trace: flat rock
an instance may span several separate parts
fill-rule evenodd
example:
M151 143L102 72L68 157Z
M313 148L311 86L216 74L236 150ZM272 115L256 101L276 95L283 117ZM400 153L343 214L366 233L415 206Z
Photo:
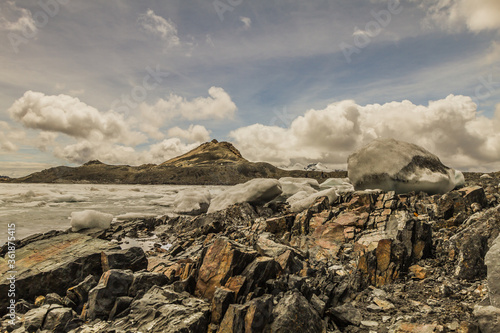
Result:
M101 263L101 252L119 248L106 241L75 233L69 233L34 242L16 250L16 291L18 299L34 300L36 296L54 292L61 295L65 295L68 288L82 281L90 274L100 276L102 272ZM0 275L7 277L9 269L6 258L0 258ZM0 315L5 314L8 298L0 297ZM0 284L0 294L7 295L8 281L3 278Z

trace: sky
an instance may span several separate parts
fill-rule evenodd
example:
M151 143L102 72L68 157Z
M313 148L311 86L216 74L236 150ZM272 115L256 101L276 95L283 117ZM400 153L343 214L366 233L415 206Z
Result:
M18 177L53 166L63 165L74 166L96 159L109 164L141 165L147 163L159 163L186 152L209 140L230 141L251 161L265 161L280 166L320 162L332 168L345 169L348 156L377 137L390 137L420 145L438 156L444 164L465 171L500 171L500 0L197 0L143 1L121 0L0 0L0 175Z

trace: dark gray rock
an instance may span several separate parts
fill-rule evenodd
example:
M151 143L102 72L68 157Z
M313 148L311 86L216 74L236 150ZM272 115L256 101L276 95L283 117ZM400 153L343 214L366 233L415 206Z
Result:
M129 288L133 280L133 273L130 271L117 270L113 269L106 272L102 275L98 285L89 292L88 309L86 316L88 319L93 320L97 318L108 319L110 313L115 303L117 297L122 296L127 296L128 294Z
M106 251L101 254L101 260L102 264L103 272L107 271L111 269L129 269L133 271L137 271L147 269L148 261L146 257L143 249L139 247L132 247L127 249L121 250Z
M310 303L307 300L299 291L292 291L285 294L273 311L274 320L271 326L272 332L279 333L297 332L310 333L319 333L323 331L323 327L321 319Z

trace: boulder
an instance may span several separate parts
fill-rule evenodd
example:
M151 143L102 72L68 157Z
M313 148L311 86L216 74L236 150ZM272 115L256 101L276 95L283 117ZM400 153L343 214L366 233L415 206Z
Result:
M476 305L473 312L474 316L478 321L479 327L481 333L496 333L500 332L500 308L493 306L482 306Z
M60 333L69 331L70 327L70 322L76 317L76 313L71 308L67 308L54 304L47 304L38 308L32 309L25 314L23 320L23 327L26 332L46 331Z
M291 291L286 293L273 310L274 321L271 326L272 332L279 333L297 332L310 333L319 333L323 331L323 327L321 319L313 307L301 293L297 291Z
M61 295L65 294L68 288L84 280L89 274L98 276L102 275L101 260L101 252L119 248L106 241L75 233L69 233L34 242L16 250L16 291L18 299L34 300L36 296L54 292ZM0 275L7 276L6 272L9 271L6 258L0 258ZM8 298L0 296L0 315L5 314ZM8 282L5 278L0 283L0 294L7 295Z
M115 303L116 299L120 296L127 296L128 294L129 288L133 281L133 273L130 271L117 270L113 269L106 272L102 275L98 285L89 291L88 309L86 315L88 319L93 320L97 318L108 319L110 313Z
M189 189L181 191L177 194L174 200L174 212L178 214L191 215L198 215L207 212L210 205L211 200L211 196L210 192L206 189L202 188L196 189Z
M66 293L66 297L70 299L77 307L80 311L82 306L83 308L83 304L87 302L88 298L88 294L90 290L96 286L99 282L91 275L89 275L81 282L77 285L69 288Z
M211 323L218 325L222 320L228 308L231 304L235 302L235 292L226 288L216 288L212 302L211 311Z
M199 270L198 279L196 285L195 295L200 297L212 299L216 288L224 285L230 277L240 275L247 265L255 259L257 253L235 242L228 240L227 238L221 237L216 240L208 249L203 259L202 265Z
M477 213L471 216L465 221L461 230L450 238L451 249L458 253L458 260L456 264L455 274L458 278L472 281L485 278L487 273L487 268L484 260L489 248L493 243L494 240L498 237L500 228L500 205Z
M209 303L199 299L193 298L187 293L178 293L170 289L166 286L162 287L154 286L139 299L135 299L131 304L129 314L120 320L113 323L107 329L102 331L109 332L123 331L132 332L169 333L192 332L206 332L209 322L210 307Z
M485 263L487 266L487 275L489 294L490 302L494 307L500 308L500 236L498 236L488 251L485 257Z
M101 253L101 260L102 264L103 272L105 272L111 269L129 269L133 271L137 271L147 269L148 263L144 250L140 247L132 247L127 249L119 250L106 251Z
M166 274L144 271L134 273L133 281L129 289L129 293L128 295L132 297L136 297L142 290L143 294L153 286L157 285L158 286L162 286L168 283L169 281L168 277L164 275Z
M381 189L385 191L394 191L399 194L413 191L418 192L422 191L430 194L445 193L455 188L463 178L460 172L443 165L438 157L417 145L392 139L377 139L348 157L348 176L356 190L369 189Z
M239 203L247 202L254 205L262 205L272 200L281 194L282 190L280 182L276 179L256 178L245 183L236 185L226 190L214 198L213 199L208 210L208 213L214 212L225 209L232 205Z

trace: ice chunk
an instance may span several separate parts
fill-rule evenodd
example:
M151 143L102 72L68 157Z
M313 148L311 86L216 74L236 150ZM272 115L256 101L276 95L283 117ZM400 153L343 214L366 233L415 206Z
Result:
M194 215L198 215L207 212L211 200L211 196L210 192L206 189L202 188L196 189L189 189L181 191L177 194L174 200L174 205L175 207L174 212L178 214Z
M212 201L208 210L209 213L224 209L234 204L239 203L248 202L252 204L263 204L272 200L281 194L282 190L280 182L275 179L257 178L249 181L243 184L239 184L229 188L215 197Z
M337 197L336 188L330 188L332 189L327 189L304 197L304 193L300 192L293 196L286 201L290 204L291 208L290 208L292 212L300 212L306 209L314 202L317 197L327 196L330 202L334 201Z
M461 180L462 174L442 164L438 157L417 145L392 139L377 139L348 157L348 176L356 190L373 189L380 189L386 191L394 191L398 193L416 192L423 191L430 194L445 193L453 189Z
M316 193L319 188L319 184L316 179L306 178L302 178L284 177L279 179L282 189L282 193L279 198L283 201L292 196L298 192L304 191L310 194Z
M338 191L354 191L354 188L351 183L349 179L350 178L330 178L321 183L320 186L320 190L326 190L324 189L334 188Z
M82 229L93 228L106 229L110 227L111 222L113 219L113 215L104 213L98 211L92 210L86 210L78 212L71 212L71 221L72 231L77 231Z

